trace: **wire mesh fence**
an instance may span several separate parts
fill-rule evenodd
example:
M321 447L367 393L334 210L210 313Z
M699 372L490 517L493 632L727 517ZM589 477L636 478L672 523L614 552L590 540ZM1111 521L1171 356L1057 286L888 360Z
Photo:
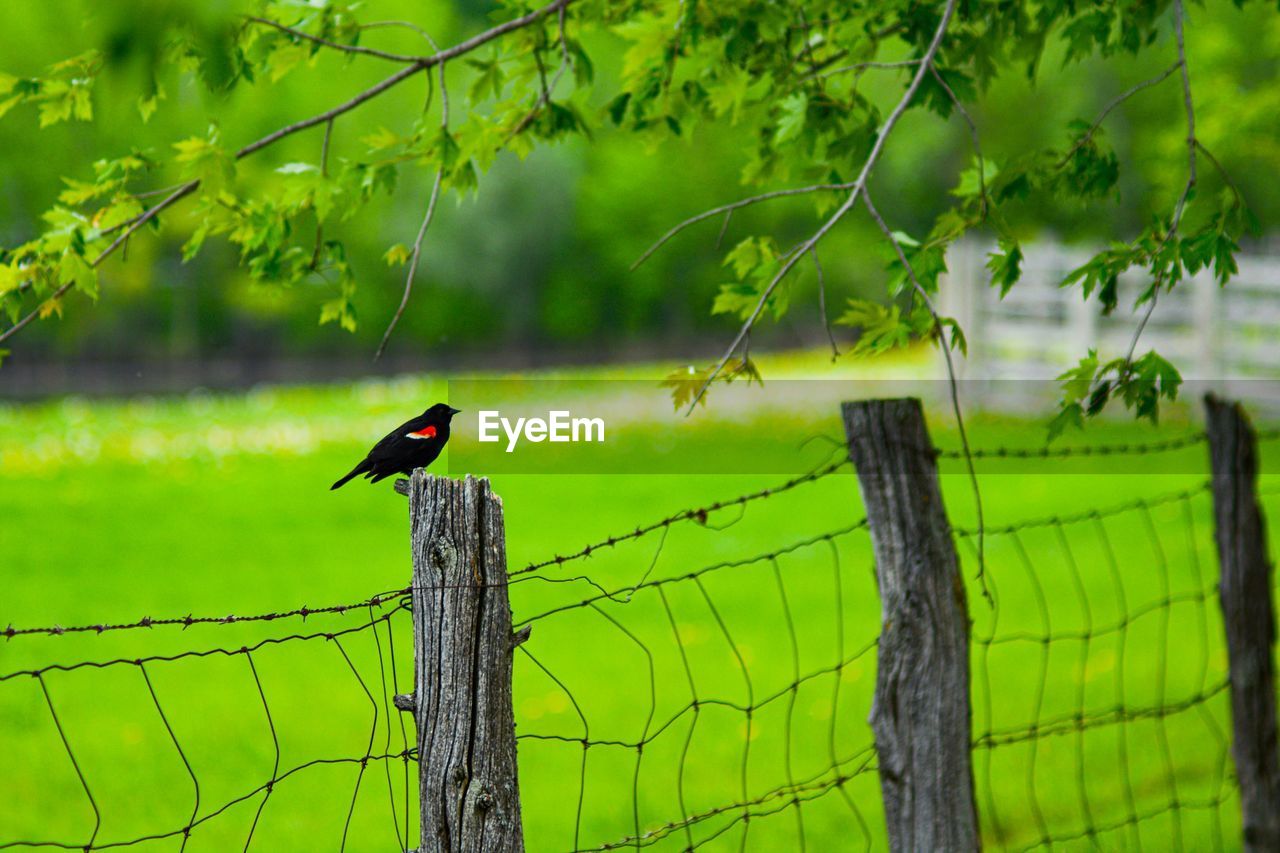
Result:
M847 462L835 459L805 476L677 512L510 571L514 627L532 632L514 651L514 692L525 838L531 850L882 849L887 846L875 739L870 727L881 616L870 531ZM0 745L8 777L0 848L98 849L163 846L191 849L413 849L419 826L414 722L394 702L414 687L407 587L353 603L246 616L184 616L88 625L7 628L0 662ZM1235 848L1240 837L1239 795L1230 758L1231 719L1210 490L1203 484L1052 516L991 518L983 531L985 600L978 592L978 529L954 527L969 603L974 778L983 843L1002 850L1078 843L1104 847ZM1203 442L1198 436L1080 451L1095 455L1163 453ZM1013 448L980 448L982 456L1009 457ZM1045 466L1069 452L1038 454Z
M408 849L415 774L412 770L411 725L389 705L406 674L406 604L400 597L384 598L291 619L288 627L262 631L282 616L195 620L185 632L157 619L115 628L122 633L111 641L112 658L101 654L75 658L87 645L55 650L52 662L6 669L0 676L0 748L7 776L1 847L83 850L167 847L194 849L291 849L309 843L379 849ZM26 655L16 643L3 656L9 665ZM108 641L95 631L85 639L100 646ZM317 728L316 715L331 723Z
M1082 841L1103 848L1225 849L1238 845L1239 815L1229 769L1226 659L1216 585L1208 489L1202 488L1171 493L1067 518L1049 518L988 531L989 582L994 604L990 609L975 608L973 640L975 776L985 839L1001 848L1022 849ZM966 553L972 559L972 532L961 531Z

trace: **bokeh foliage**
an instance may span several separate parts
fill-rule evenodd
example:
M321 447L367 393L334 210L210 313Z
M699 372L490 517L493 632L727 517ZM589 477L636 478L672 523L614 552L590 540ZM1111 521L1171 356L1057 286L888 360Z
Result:
M771 278L848 191L820 191L741 210L716 240L719 217L673 242L635 272L627 268L654 238L685 216L762 190L853 181L939 24L943 3L683 3L576 0L445 64L449 115L436 69L425 68L349 113L238 158L242 145L341 103L407 63L348 51L352 46L413 58L447 46L535 9L530 4L412 3L172 2L24 5L6 32L0 146L10 151L0 217L5 250L0 287L9 317L68 315L31 342L35 352L124 350L143 355L310 349L369 352L397 304L422 212L437 175L444 198L425 241L417 291L394 344L414 351L570 344L615 350L637 339L661 338L700 351L766 301L760 335L817 341L816 274L805 262L772 290ZM1130 311L1204 265L1227 281L1240 239L1270 230L1276 201L1257 189L1277 165L1274 73L1280 27L1271 4L1214 2L1186 6L1186 69L1195 102L1198 181L1187 185L1187 128L1172 3L958 3L932 63L869 185L913 276L859 208L821 243L826 288L841 345L872 351L944 332L912 290L936 291L947 245L970 231L994 242L992 286L1016 286L1022 246L1044 232L1109 246L1063 284ZM1067 398L1063 424L1077 419L1117 392L1144 414L1176 388L1175 367L1138 352L1085 360L1071 377L1088 393ZM139 233L99 268L92 262L169 187L199 179L198 189L153 219L158 240ZM1147 269L1152 284L1133 307L1109 302L1119 270ZM252 21L258 15L329 44Z

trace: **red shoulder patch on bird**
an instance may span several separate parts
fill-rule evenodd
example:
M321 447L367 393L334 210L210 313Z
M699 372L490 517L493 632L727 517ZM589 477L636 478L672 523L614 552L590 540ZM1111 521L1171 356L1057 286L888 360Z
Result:
M413 439L428 439L436 437L437 433L436 427L430 425L417 431L407 433L405 437Z

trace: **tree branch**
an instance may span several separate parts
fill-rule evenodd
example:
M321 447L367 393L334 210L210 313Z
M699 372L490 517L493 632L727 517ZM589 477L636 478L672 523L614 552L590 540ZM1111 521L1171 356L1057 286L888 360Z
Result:
M235 159L243 159L291 135L321 124L326 124L395 86L422 70L436 66L466 54L502 36L531 24L570 5L575 0L555 0L549 4L524 15L493 27L430 57L423 57L346 101L324 112L281 128L243 147L236 152ZM90 265L95 267L112 254L136 231L160 212L196 190L200 185L198 178L181 185L157 204L131 222L123 233L104 249ZM0 343L5 341L32 321L46 305L62 297L71 289L72 284L64 284L32 311L8 329L0 333Z
M284 127L245 146L236 153L236 158L241 159L290 135L326 122L355 108L424 69L432 67L464 55L506 34L523 28L571 4L575 0L556 0L549 4L525 15L494 27L452 47L421 59L341 104L327 111Z
M126 242L131 235L165 209L191 193L198 187L199 181L192 180L180 186L159 202L133 221L120 235L90 262L90 266L96 268L118 248ZM50 296L41 301L39 305L9 328L0 334L0 343L2 343L27 325L40 314L43 309L63 296L74 286L74 282L67 282L61 286Z
M887 140L917 92L941 44L945 32L954 12L957 0L948 0L937 28L906 91L886 120L846 200L822 225L782 266L763 291L755 307L735 338L690 403L686 413L691 413L711 384L720 374L751 331L776 287L791 271L800 257L815 247L853 207L864 190L872 170L883 152Z

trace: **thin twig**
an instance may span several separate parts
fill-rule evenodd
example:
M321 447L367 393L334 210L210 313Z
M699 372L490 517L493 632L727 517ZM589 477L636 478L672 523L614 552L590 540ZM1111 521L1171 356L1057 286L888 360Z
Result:
M802 78L800 82L805 82L811 79L828 77L853 71L859 72L871 69L897 69L917 66L921 64L921 58L901 61L871 61L852 64L814 73Z
M731 210L726 212L720 231L718 233L715 244L715 249L718 250L721 248L725 236L731 223L733 211Z
M1133 86L1116 97L1108 103L1088 130L1064 156L1057 166L1061 169L1076 152L1090 141L1110 113L1121 104L1136 94L1165 80L1183 65L1183 61L1180 59L1162 73Z
M1197 149L1210 163L1218 173L1220 177L1232 192L1237 205L1243 204L1243 196L1239 189L1223 165L1202 142L1197 139L1195 143Z
M760 295L756 305L732 343L703 383L689 405L686 414L690 413L725 367L751 331L776 287L791 271L800 257L817 245L852 208L865 188L871 172L882 153L886 142L900 118L909 106L942 42L943 36L954 12L957 0L948 0L937 28L916 72L906 91L883 125L856 181L846 200L799 249L781 267Z
M892 246L912 285L914 292L922 301L932 318L935 332L946 363L951 402L974 497L977 528L977 554L979 566L977 577L984 598L994 606L994 602L986 583L985 572L985 552L984 547L985 531L983 507L978 479L960 405L956 372L951 354L951 347L944 330L940 316L932 300L919 281L899 242L875 207L868 192L863 189L863 202L872 218Z
M824 271L819 259L816 246L810 252L816 272L818 284L818 297L821 320L832 349L832 361L838 360L840 354L828 316L826 304L826 291Z
M803 37L803 46L801 52L791 64L793 68L799 61L802 55L808 63L810 75L815 75L822 67L815 58L812 49L812 35L806 31ZM799 8L797 13L803 26L807 27L807 21L802 8ZM818 78L819 82L818 87L821 92L821 78ZM829 59L828 64L834 60Z
M573 59L569 50L566 32L566 9L562 6L558 14L558 35L562 55L561 62L549 84L547 79L540 52L535 48L534 57L538 72L540 84L540 94L532 108L511 131L504 142L504 146L526 129L546 106L550 102L552 95L566 71L573 67Z
M852 189L856 183L841 183L839 184L825 184L771 191L723 205L703 212L684 220L671 228L653 244L631 265L630 269L634 271L674 237L693 225L721 214L730 214L739 209L775 199L826 191L838 191Z
M434 45L434 41L426 31L416 24L409 21L397 20L382 20L359 25L361 30L384 28L404 28L415 32L421 36L430 43ZM433 51L439 52L434 46Z
M426 211L414 242L412 253L406 276L401 300L385 332L375 353L374 360L379 360L386 348L390 338L406 309L410 298L415 277L421 260L422 248L426 235L433 220L442 185L445 167L442 160L436 171ZM447 133L450 119L450 108L446 77L446 65L442 62L439 67L439 82L441 97L441 133ZM435 42L426 31L421 31L422 36L435 48Z
M173 185L152 190L129 193L133 198L141 200L142 199L167 194L178 188L182 184Z
M327 178L328 174L327 166L332 134L335 122L331 119L326 125L324 136L322 141L320 161L320 173L322 178ZM323 222L317 218L315 243L311 265L311 270L318 269L323 243Z
M929 69L936 80L946 93L954 106L968 126L971 142L977 162L980 195L982 212L985 217L987 206L987 195L985 179L985 165L982 154L976 123L954 91L934 65L930 64Z
M247 20L253 23L273 28L284 33L318 44L325 47L347 53L366 55L390 61L413 64L421 63L427 57L397 54L357 45L347 45L330 41L323 38L269 19L256 16L248 16Z
M1198 180L1196 156L1197 146L1194 109L1186 58L1183 26L1184 12L1182 0L1173 0L1173 18L1178 60L1174 67L1181 69L1182 92L1187 125L1188 177L1175 208L1168 232L1161 242L1161 250L1176 236L1190 196ZM1120 374L1125 378L1132 368L1133 360L1140 339L1156 307L1160 291L1164 284L1163 274L1157 277L1150 301L1134 332Z

